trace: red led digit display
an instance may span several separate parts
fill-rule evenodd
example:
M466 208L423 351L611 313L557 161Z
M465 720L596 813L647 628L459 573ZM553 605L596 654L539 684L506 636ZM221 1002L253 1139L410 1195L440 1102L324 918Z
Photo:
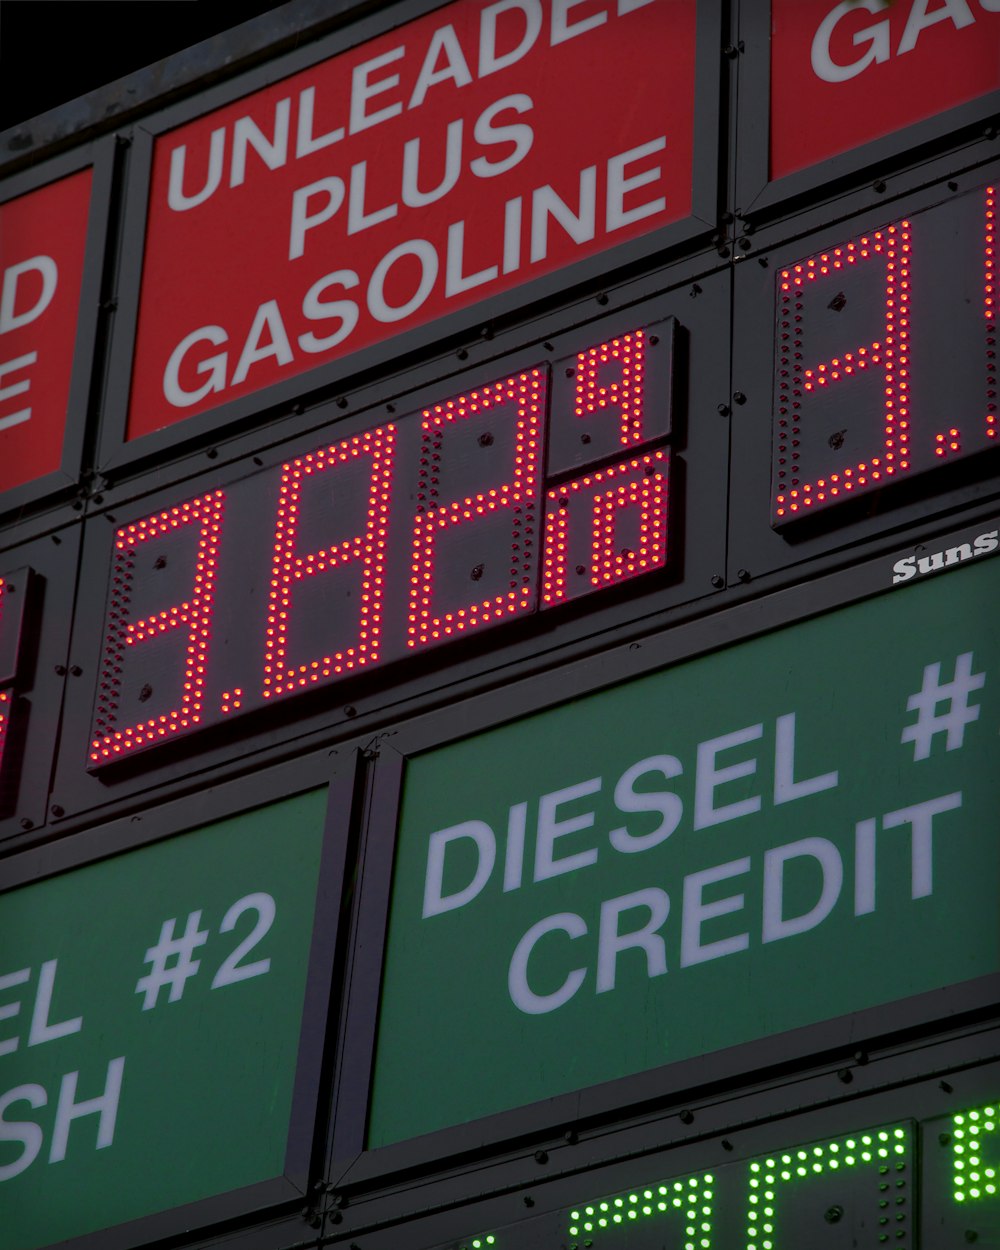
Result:
M995 188L987 187L845 240L826 250L781 266L777 279L777 318L772 455L772 522L777 528L845 503L851 498L925 474L996 445ZM973 300L969 294L977 285L983 288Z
M284 464L277 516L264 660L263 696L269 699L379 660L384 591L386 534L393 469L395 429L391 424ZM342 567L358 561L361 571L354 639L339 650L329 647L329 654L296 663L289 655L295 583ZM328 473L334 476L357 460L365 466L368 484L363 530L355 535L304 555L298 554L298 538L304 488Z
M545 371L536 368L437 405L423 413L418 503L414 521L407 646L413 648L529 610L533 605L536 537L543 415L546 389ZM435 609L435 572L445 540L460 527L481 527L487 518L501 518L509 541L507 567L500 575L509 578L506 588L452 608ZM508 479L450 501L441 498L442 446L457 426L490 414L490 424L512 424L514 432L513 461ZM496 436L488 429L477 436L489 447ZM480 583L486 566L472 566Z
M116 533L116 555L111 606L108 619L109 634L95 726L99 732L92 741L91 760L97 763L195 727L201 722L212 626L213 602L225 496L220 490L123 527ZM161 640L177 631L183 640L183 665L175 707L117 729L121 669L129 651ZM131 607L132 596L138 593L134 568L140 550L178 532L193 531L197 545L194 574L187 598L181 604L173 603L135 619ZM157 555L154 566L165 567L166 557Z
M667 436L671 428L671 380L676 321L671 319L609 339L556 362L553 368L553 400L548 453L548 475L561 475L607 458L619 457L637 447Z
M11 693L8 689L0 692L0 775L2 775L3 765L4 747L5 743L10 712Z
M667 490L668 450L662 449L564 483L547 491L542 597L543 609L586 595L663 566L667 559Z
M286 457L281 465L247 473L237 465L221 488L179 504L138 515L116 531L103 658L90 749L93 769L356 676L531 614L641 577L665 566L669 544L666 482L674 322L669 320L596 341L587 339L573 356L492 377L389 422Z

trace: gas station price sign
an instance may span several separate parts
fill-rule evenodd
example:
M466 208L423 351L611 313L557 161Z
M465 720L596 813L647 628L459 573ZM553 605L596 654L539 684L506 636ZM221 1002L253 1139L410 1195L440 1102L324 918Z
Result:
M327 789L319 788L0 894L0 1244L4 1250L31 1250L185 1207L177 1228L190 1227L199 1203L212 1198L216 1217L227 1212L218 1203L233 1191L242 1191L231 1210L247 1210L247 1203L296 1199L305 1188L312 1129L295 1122L309 962L317 913ZM107 1244L138 1244L138 1233Z
M782 528L819 513L830 513L857 497L920 478L933 483L933 475L1000 446L998 411L997 324L1000 305L997 186L993 183L843 239L819 251L780 263L777 271L772 444L772 526Z
M580 347L569 356L495 374L394 420L316 445L275 468L242 476L115 524L101 672L90 747L90 768L102 766L384 665L441 648L530 614L547 611L665 569L671 549L668 491L676 324L673 318L644 323L639 314L632 329L601 339L592 328L576 336Z
M746 1044L777 1037L783 1060L795 1050L794 1031L879 1009L898 1027L905 1000L1000 973L995 900L1000 871L992 760L1000 724L996 607L1000 565L986 544L955 549L960 566L762 636L452 743L405 746L377 1031L366 1140L371 1150L621 1078L727 1051L736 1072L746 1072Z

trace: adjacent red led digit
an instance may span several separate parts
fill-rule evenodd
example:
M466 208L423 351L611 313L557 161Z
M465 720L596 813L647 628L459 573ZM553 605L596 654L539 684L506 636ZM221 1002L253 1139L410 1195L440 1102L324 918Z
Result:
M201 720L225 494L220 489L122 528L116 534L112 603L95 727L99 732L92 740L90 758L94 763L104 762L197 725ZM127 650L176 629L187 629L181 700L176 708L122 729L116 728L122 670ZM143 545L188 526L198 528L196 566L190 599L133 621L130 607L136 554Z
M996 289L997 275L996 252L997 235L996 228L996 188L991 186L986 189L985 269L985 286L984 307L987 342L987 392L986 433L988 438L996 439L998 434L997 409L997 387L998 381L996 357L997 339L997 293Z
M313 683L373 663L379 660L385 583L385 557L395 446L395 427L390 424L301 457L283 466L274 545L265 653L263 695L267 698L301 689ZM358 629L353 645L295 664L288 659L289 632L295 583L358 560L362 565ZM302 489L307 480L364 457L371 461L365 526L362 532L317 551L302 555L297 551ZM223 712L240 708L241 689L227 692Z
M911 224L905 220L781 271L779 321L783 327L795 327L782 336L779 370L775 518L783 519L906 471L910 467L909 352ZM809 420L807 396L874 367L881 370L885 381L881 418L883 441L872 456L812 481L800 481L799 437ZM808 285L876 256L885 258L884 324L881 336L829 360L807 365L803 363L802 291Z
M642 329L613 339L578 354L576 360L574 407L575 416L583 420L595 413L608 410L617 411L619 418L618 442L625 448L643 442L644 377L646 348L646 337Z
M583 476L547 491L542 593L543 609L665 566L668 543L668 450L662 449ZM628 515L632 529L626 540L621 537L621 522ZM574 525L574 516L582 519Z
M418 508L414 521L407 638L407 646L415 647L525 611L532 606L533 588L535 511L537 504L546 385L545 371L535 368L423 411L423 444ZM434 612L435 545L441 532L504 510L510 511L510 576L509 591L474 601L452 611ZM438 458L446 429L490 407L512 406L515 425L513 473L509 481L460 499L441 502L434 475L426 469Z
M2 774L3 764L4 748L9 720L11 699L11 693L8 689L0 692L0 774Z

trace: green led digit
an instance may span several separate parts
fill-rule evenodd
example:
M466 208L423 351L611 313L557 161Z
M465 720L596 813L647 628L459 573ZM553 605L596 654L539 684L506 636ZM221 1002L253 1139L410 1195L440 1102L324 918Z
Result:
M779 1197L782 1188L808 1184L810 1178L871 1167L878 1178L878 1207L884 1212L878 1218L880 1243L888 1241L890 1175L906 1170L912 1150L911 1134L902 1126L894 1125L793 1149L750 1163L746 1231L747 1235L746 1250L775 1250L777 1230L780 1226ZM896 1223L904 1217L896 1215ZM902 1230L896 1228L897 1238Z
M1000 1116L1000 1105L994 1104L953 1115L952 1127L953 1193L956 1202L973 1202L996 1197L998 1190L997 1168L982 1163L982 1137L996 1133Z
M583 1205L570 1212L569 1236L574 1239L584 1237L588 1243L594 1243L596 1237L617 1229L633 1227L647 1220L680 1215L685 1234L682 1250L712 1250L713 1176L709 1173L700 1173L693 1176L643 1187Z

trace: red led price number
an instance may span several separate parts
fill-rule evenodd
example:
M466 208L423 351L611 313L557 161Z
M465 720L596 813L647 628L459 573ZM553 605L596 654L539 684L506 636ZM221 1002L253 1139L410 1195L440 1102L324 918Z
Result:
M8 741L13 702L14 688L22 651L24 609L27 598L30 569L24 568L0 575L0 780L4 775L5 748Z
M255 472L185 501L138 516L115 532L103 658L90 749L90 766L96 768L328 684L621 584L666 566L669 544L667 500L674 324L669 318L472 388L403 417L290 458L280 469Z
M772 456L772 524L777 528L881 488L929 474L999 445L997 412L997 225L995 188L990 186L857 236L781 268L777 278L777 319Z

